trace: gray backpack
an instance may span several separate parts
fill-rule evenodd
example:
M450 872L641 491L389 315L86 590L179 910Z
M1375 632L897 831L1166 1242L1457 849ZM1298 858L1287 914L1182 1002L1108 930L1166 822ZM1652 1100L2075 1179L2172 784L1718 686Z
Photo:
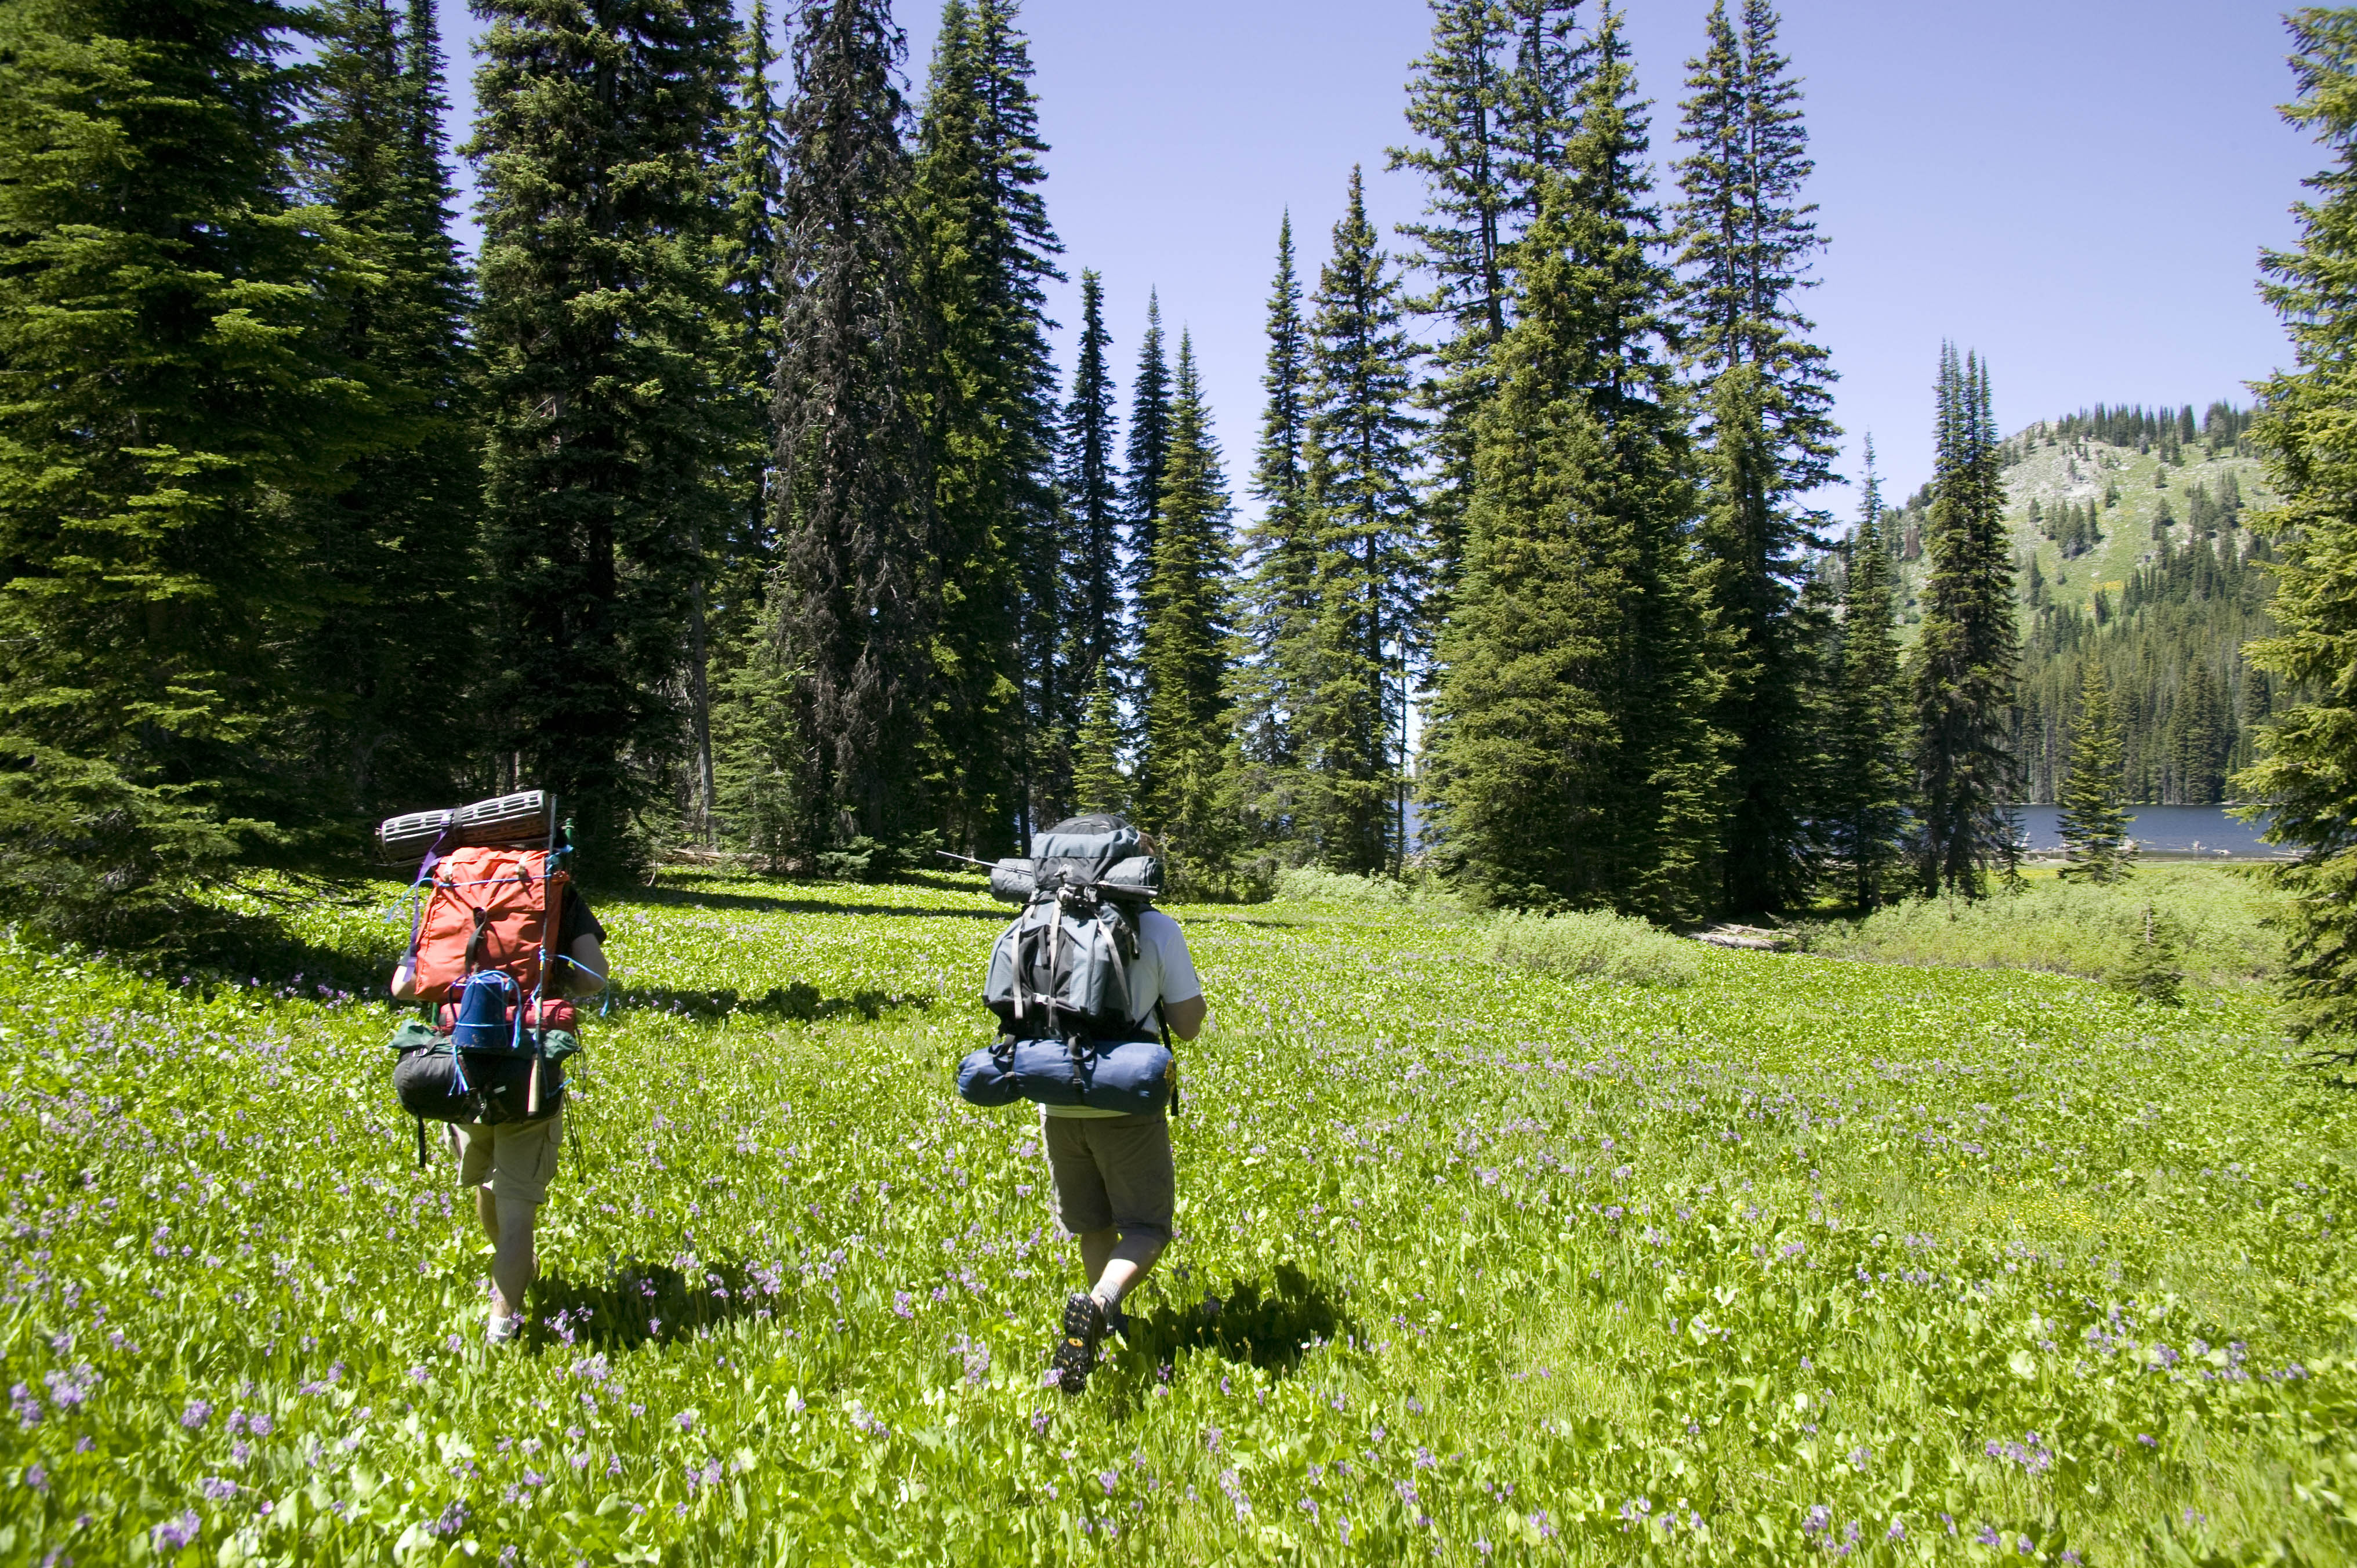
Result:
M985 997L1009 1038L1128 1038L1139 1033L1128 972L1138 950L1137 918L1163 889L1163 864L1151 841L1121 818L1095 814L1061 822L1035 838L1031 858L1001 860L992 868L993 895L1024 906L1019 918L998 938L991 954Z

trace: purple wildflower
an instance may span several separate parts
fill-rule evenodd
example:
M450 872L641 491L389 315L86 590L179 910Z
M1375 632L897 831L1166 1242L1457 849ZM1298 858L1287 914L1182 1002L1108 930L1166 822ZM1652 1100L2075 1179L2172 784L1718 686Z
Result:
M159 1553L176 1552L190 1543L200 1533L200 1520L194 1509L185 1510L178 1519L164 1521L153 1528L152 1538L155 1550Z

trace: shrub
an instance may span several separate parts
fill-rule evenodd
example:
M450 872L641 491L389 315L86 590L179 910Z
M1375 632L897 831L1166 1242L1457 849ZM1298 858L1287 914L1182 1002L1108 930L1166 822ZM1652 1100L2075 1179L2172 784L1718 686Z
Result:
M1570 975L1600 977L1622 984L1674 986L1692 983L1701 973L1701 956L1693 944L1637 918L1598 911L1552 915L1502 914L1489 922L1487 956L1495 961Z
M1286 901L1415 909L1424 915L1453 919L1465 912L1460 899L1434 880L1413 876L1405 879L1327 871L1314 866L1285 868L1275 877L1275 897Z

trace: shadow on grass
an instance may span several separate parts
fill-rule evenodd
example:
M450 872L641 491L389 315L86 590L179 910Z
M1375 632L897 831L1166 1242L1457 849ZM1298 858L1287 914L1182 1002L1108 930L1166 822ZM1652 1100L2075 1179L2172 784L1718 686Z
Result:
M589 895L597 907L622 906L737 910L764 913L901 917L996 921L1003 924L1011 918L1011 910L945 908L880 902L847 902L714 890L699 886L677 887L641 887L595 889Z
M758 1279L737 1262L706 1262L692 1276L675 1267L630 1258L615 1264L604 1279L578 1280L558 1273L544 1276L531 1287L524 1345L533 1351L574 1346L612 1353L691 1338L737 1320L767 1316L776 1294L775 1282Z
M930 1008L940 1000L934 993L902 993L866 989L847 996L826 996L810 983L799 982L749 996L733 987L704 990L624 983L617 987L613 1001L614 1012L671 1012L700 1019L715 1019L734 1015L782 1022L814 1022L856 1017L870 1022L897 1008Z
M1237 1280L1224 1297L1210 1295L1189 1305L1165 1304L1132 1316L1125 1349L1143 1358L1149 1369L1173 1364L1181 1354L1207 1350L1226 1359L1284 1374L1294 1370L1310 1348L1356 1331L1337 1293L1286 1264L1277 1266L1273 1290L1255 1280Z

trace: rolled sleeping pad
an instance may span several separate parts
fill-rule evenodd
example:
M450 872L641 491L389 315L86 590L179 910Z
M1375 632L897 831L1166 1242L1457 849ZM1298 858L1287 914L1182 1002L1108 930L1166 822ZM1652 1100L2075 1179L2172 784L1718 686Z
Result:
M1164 891L1163 863L1157 856L1135 855L1122 860L1110 868L1098 882L1099 893L1114 899L1128 902L1150 902Z
M1028 902L1036 889L1032 861L1021 858L1007 858L997 861L992 867L990 877L991 895L996 899L1019 904Z
M1048 1105L1080 1106L1122 1114L1150 1114L1167 1109L1177 1077L1173 1054L1157 1039L1085 1040L1078 1047L1062 1039L1001 1040L971 1052L960 1064L956 1080L958 1093L970 1103L991 1108L1024 1100Z
M456 813L450 809L409 813L383 820L376 832L381 853L388 860L412 859L425 854L441 836Z
M534 789L485 800L464 806L452 814L456 841L459 845L477 846L545 842L552 828L552 803L545 792Z

